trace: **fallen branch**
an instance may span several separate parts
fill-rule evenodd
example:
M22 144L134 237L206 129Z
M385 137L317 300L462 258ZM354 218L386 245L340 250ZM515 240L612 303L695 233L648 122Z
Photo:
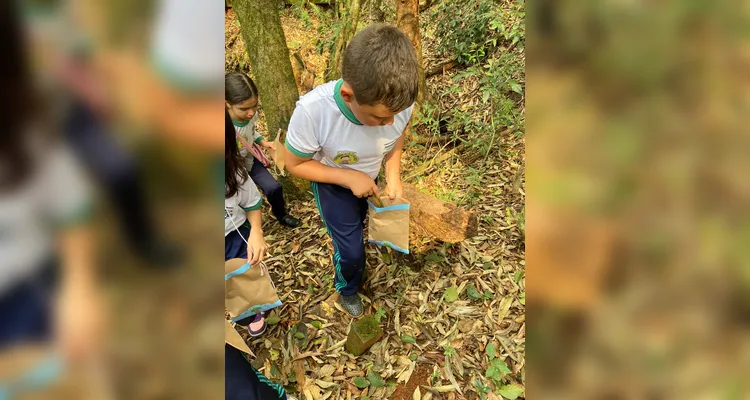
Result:
M444 73L449 70L459 65L455 60L449 60L442 62L425 72L425 78L429 78L440 73Z
M424 145L429 143L434 144L444 144L453 142L458 140L455 136L440 135L442 136L430 136L422 137L418 139L411 142L411 143L416 144Z
M404 192L403 197L410 202L410 222L412 226L417 228L424 236L432 237L447 243L458 243L477 234L478 218L474 212L468 211L423 193L411 184L403 183Z

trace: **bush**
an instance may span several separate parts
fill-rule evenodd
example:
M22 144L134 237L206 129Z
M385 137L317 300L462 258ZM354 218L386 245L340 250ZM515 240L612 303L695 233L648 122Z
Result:
M445 0L437 5L428 19L437 21L435 32L438 42L438 50L446 54L452 54L457 61L464 65L471 65L483 61L502 45L508 49L516 47L523 51L525 34L525 13L524 0L517 0L503 4L496 0Z

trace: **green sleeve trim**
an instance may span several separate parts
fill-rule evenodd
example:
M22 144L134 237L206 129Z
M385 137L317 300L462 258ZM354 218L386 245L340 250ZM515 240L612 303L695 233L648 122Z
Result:
M287 139L286 144L287 149L295 155L302 158L309 158L313 157L316 153L305 153L298 150L292 147L288 140Z
M255 139L255 143L258 144L260 144L264 139L264 137L263 136L259 136Z
M248 208L242 207L242 208L245 212L254 211L260 209L262 206L262 199L258 200L257 204L254 205Z
M171 86L181 91L191 94L203 94L217 91L218 83L214 84L200 80L178 71L168 62L154 53L151 62L158 76L165 81Z

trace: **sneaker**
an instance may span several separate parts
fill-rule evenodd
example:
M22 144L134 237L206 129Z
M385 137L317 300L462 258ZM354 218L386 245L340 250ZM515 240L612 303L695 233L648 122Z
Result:
M278 220L281 225L292 228L296 228L300 226L301 226L301 221L293 216L287 215L282 218Z
M267 325L263 316L262 313L258 313L253 320L247 327L249 334L253 337L257 337L261 335L266 331Z
M340 303L344 309L353 317L360 317L363 313L363 304L358 294L348 296L340 295Z

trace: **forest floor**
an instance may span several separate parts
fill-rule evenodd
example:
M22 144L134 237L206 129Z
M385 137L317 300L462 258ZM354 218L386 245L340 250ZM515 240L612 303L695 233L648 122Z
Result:
M367 352L357 358L346 352L343 345L352 319L336 304L332 281L331 244L313 201L291 201L290 213L303 221L303 227L291 231L278 226L268 210L264 211L266 239L272 253L266 261L284 304L268 318L269 329L261 338L253 339L240 329L255 354L253 364L274 381L283 383L288 391L304 399L479 399L481 391L489 399L500 397L489 390L522 397L525 377L524 145L524 137L499 134L505 127L498 127L497 146L487 156L435 139L424 139L422 127L413 125L414 139L406 145L402 167L404 180L435 197L472 210L479 216L479 235L452 246L426 237L412 237L413 255L406 257L368 244L367 249L367 277L363 290L367 314L381 313L384 337ZM321 84L327 53L319 54L315 44L322 39L315 29L308 29L293 8L285 8L281 18L292 57L296 53L314 75L314 85ZM428 78L429 91L451 84L459 89L437 101L439 107L468 106L479 119L488 110L476 93L478 79L456 79L459 67ZM226 19L227 68L248 70L238 23L230 10ZM422 31L425 62L428 69L441 61L435 54L429 25ZM314 15L309 23L316 26Z

